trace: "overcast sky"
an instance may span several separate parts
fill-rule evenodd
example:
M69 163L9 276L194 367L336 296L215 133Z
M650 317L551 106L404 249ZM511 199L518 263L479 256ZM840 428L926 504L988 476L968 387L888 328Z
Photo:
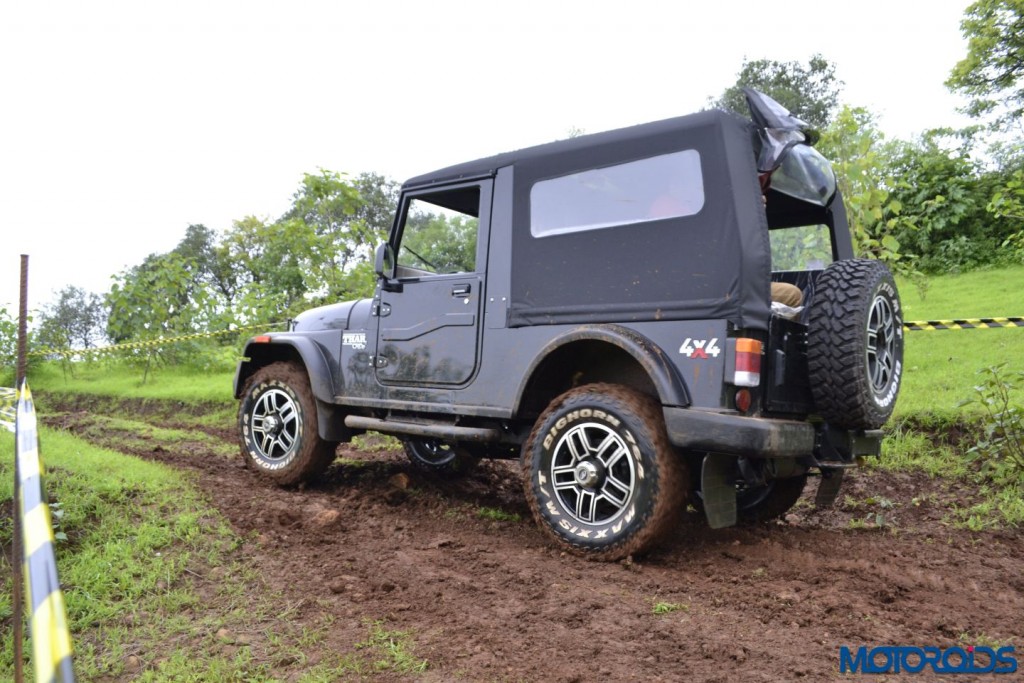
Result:
M7 0L0 7L0 305L16 310L19 254L30 254L30 308L38 308L68 283L104 293L114 273L175 246L191 222L222 230L246 215L275 218L285 211L304 174L322 168L353 173L376 171L400 180L447 165L564 137L574 127L593 132L694 112L734 81L744 57L804 61L817 52L837 65L845 102L870 107L889 136L908 137L927 128L964 123L942 82L966 51L958 26L969 0L824 2L820 0L675 2L566 2L328 1L18 2Z

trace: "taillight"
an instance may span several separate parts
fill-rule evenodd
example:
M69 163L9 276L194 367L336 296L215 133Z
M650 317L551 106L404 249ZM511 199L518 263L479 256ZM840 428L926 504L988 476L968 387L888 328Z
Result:
M762 343L756 339L744 338L736 338L735 369L733 384L737 386L752 387L757 387L760 383Z
M270 343L272 338L268 335L260 335L252 338L252 343Z

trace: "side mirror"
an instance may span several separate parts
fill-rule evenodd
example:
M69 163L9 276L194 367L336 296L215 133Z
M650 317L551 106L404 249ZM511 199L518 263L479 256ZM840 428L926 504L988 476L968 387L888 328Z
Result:
M387 243L383 243L378 246L375 256L375 273L381 281L382 289L389 292L402 292L402 285L395 280L396 262L394 251L391 245Z
M394 278L395 262L394 251L390 244L383 243L378 246L375 256L375 272L378 277L389 280Z

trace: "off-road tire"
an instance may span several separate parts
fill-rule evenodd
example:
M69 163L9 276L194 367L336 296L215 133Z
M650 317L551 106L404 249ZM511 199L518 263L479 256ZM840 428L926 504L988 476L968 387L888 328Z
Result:
M678 519L688 491L686 464L669 443L660 406L650 397L624 386L608 384L592 384L575 388L557 397L539 417L524 447L522 461L525 494L536 521L559 546L578 555L613 561L644 552L666 534Z
M901 381L903 346L903 328L902 311L894 279L886 266L877 260L851 259L836 262L827 267L817 280L808 325L808 361L810 384L816 410L831 425L844 429L875 429L883 425L893 412Z
M307 373L298 365L288 362L276 362L261 368L247 381L239 411L239 425L241 440L241 454L247 466L261 473L280 485L292 485L313 480L329 466L335 457L336 444L322 440L318 434L318 416Z
M429 473L450 478L462 477L472 471L478 461L464 448L433 439L408 439L403 441L403 448L409 460L416 468Z
M787 478L769 480L765 485L738 492L737 505L737 515L740 521L753 524L767 522L781 517L795 505L801 496L806 485L807 474Z

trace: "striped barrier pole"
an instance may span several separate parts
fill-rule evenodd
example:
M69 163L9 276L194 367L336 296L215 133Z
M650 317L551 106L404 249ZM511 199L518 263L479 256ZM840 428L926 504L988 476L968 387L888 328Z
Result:
M51 517L43 483L44 469L39 455L37 423L33 400L27 382L23 382L16 410L16 459L20 492L15 513L22 521L21 528L22 564L25 588L25 605L29 613L30 636L32 643L32 658L36 683L70 683L74 681L71 640L66 617L63 596L58 579Z

